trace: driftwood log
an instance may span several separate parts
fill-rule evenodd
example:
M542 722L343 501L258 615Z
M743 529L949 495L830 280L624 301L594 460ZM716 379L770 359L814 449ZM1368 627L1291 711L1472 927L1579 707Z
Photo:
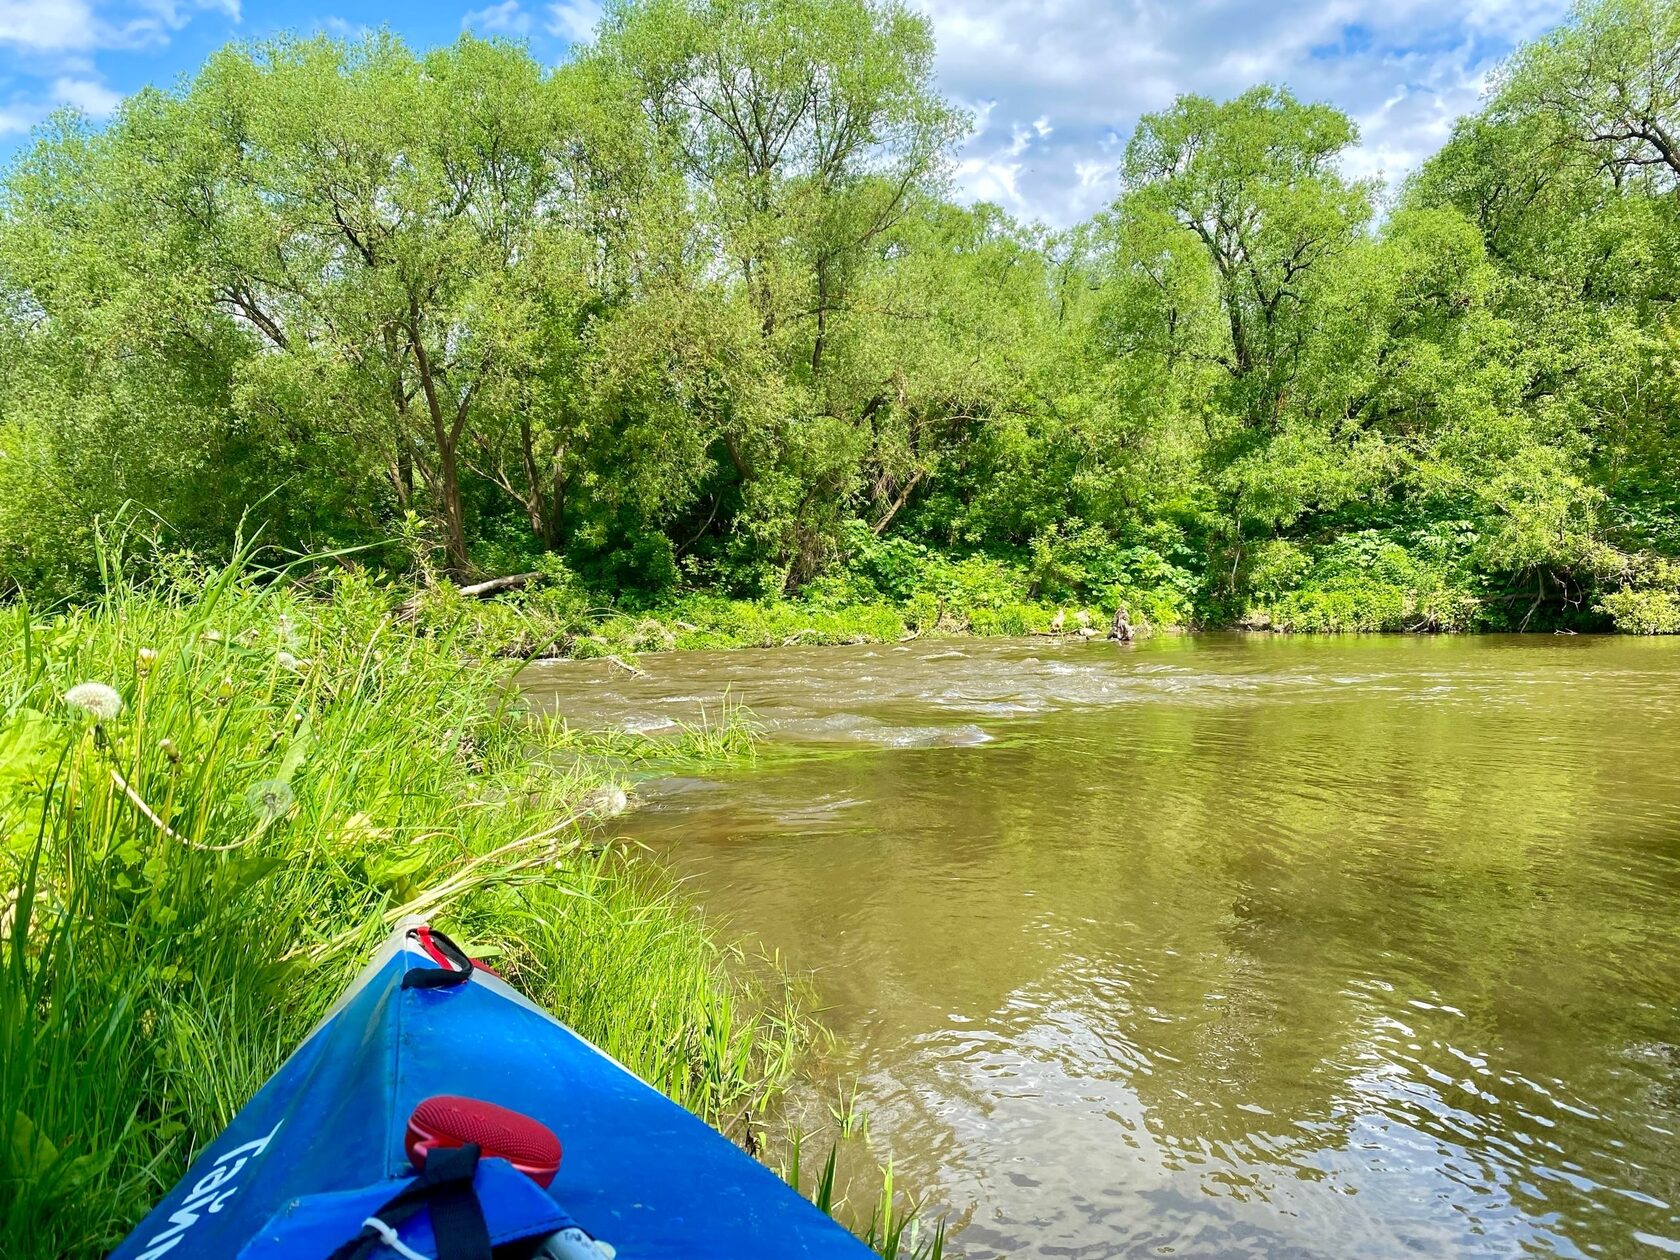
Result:
M458 593L464 596L476 598L487 598L503 592L521 588L543 577L540 572L532 571L494 578L458 587ZM412 621L417 615L424 591L413 594L398 606L394 615L400 621Z

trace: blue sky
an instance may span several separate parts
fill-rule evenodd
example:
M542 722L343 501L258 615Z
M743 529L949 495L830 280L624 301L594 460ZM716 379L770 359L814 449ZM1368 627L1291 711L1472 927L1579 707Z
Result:
M1488 79L1514 44L1535 36L1565 16L1566 0L1103 0L914 0L931 16L939 43L938 75L942 89L974 114L976 129L957 155L954 176L963 196L998 201L1014 213L1060 225L1079 220L1112 199L1123 145L1138 116L1189 90L1225 97L1261 80L1285 83L1303 97L1331 101L1360 124L1363 142L1347 162L1352 173L1398 179L1443 141L1454 118L1474 107ZM67 104L107 118L122 96L146 83L171 83L222 42L288 30L351 33L386 24L419 46L453 39L463 28L526 37L539 57L557 61L588 35L600 11L596 0L375 3L339 0L0 0L0 162L27 142L29 130L48 110Z

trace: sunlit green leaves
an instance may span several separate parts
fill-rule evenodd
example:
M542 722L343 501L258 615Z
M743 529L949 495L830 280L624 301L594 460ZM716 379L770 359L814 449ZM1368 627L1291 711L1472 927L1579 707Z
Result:
M1601 557L1680 548L1679 203L1671 140L1680 124L1679 10L1671 0L1596 0L1510 62L1487 102L1392 200L1346 171L1357 130L1347 114L1266 84L1221 101L1190 95L1144 117L1126 149L1116 204L1062 233L1016 222L994 205L957 206L944 179L968 120L935 90L930 22L895 0L621 0L606 9L598 40L562 67L544 67L515 43L472 39L418 52L385 33L357 41L283 39L218 51L192 80L135 95L102 132L68 116L53 121L7 181L0 221L0 582L52 595L89 589L97 521L155 511L171 544L219 555L243 521L297 550L383 543L372 558L419 574L535 570L559 556L595 601L713 586L747 597L793 593L848 563L850 526L1029 570L1087 529L1161 557L1208 621L1240 617L1278 541L1313 555L1366 528L1409 534L1437 520L1474 522L1477 582L1617 581Z

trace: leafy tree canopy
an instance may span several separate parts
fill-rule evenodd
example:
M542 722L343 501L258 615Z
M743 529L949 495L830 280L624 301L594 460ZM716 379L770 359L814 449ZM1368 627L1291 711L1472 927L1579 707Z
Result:
M948 160L969 121L935 90L930 23L896 0L617 0L592 43L561 68L541 67L520 44L470 38L422 54L389 35L228 46L182 86L136 94L102 130L66 114L47 125L0 190L0 579L29 593L72 593L88 580L98 522L143 509L176 544L215 552L245 523L296 549L376 544L381 563L465 575L560 561L602 589L656 594L680 585L770 596L836 578L903 600L905 558L943 553L1020 573L1023 589L1111 603L1143 589L1210 623L1273 616L1308 626L1367 596L1415 627L1604 622L1600 610L1667 607L1680 529L1680 2L1593 0L1506 65L1483 106L1415 176L1393 192L1344 174L1357 129L1340 111L1264 84L1224 102L1189 95L1142 119L1124 154L1121 196L1091 221L1057 233L952 199Z

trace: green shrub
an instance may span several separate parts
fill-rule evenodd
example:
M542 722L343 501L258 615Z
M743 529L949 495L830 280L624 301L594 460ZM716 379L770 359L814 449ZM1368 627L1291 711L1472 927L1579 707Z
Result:
M1465 571L1449 563L1438 539L1426 544L1433 555L1426 558L1393 537L1374 529L1340 536L1315 554L1288 540L1274 540L1258 547L1248 575L1253 597L1245 622L1289 632L1334 633L1342 632L1461 631L1475 628L1482 614L1482 602ZM1414 537L1412 546L1426 550Z
M1618 630L1626 633L1646 635L1680 634L1680 593L1670 590L1625 588L1602 596L1597 605L1598 610L1609 616Z
M1052 614L1049 609L1037 605L1011 604L999 608L981 607L968 612L968 625L971 633L982 636L1019 636L1043 631L1048 627Z
M920 579L919 588L932 594L949 608L966 610L996 608L1028 602L1030 584L1025 571L994 558L978 555L956 558L930 556Z
M1248 575L1248 586L1254 597L1263 604L1279 599L1297 588L1313 566L1313 560L1299 544L1283 539L1271 539L1258 545L1252 552Z

